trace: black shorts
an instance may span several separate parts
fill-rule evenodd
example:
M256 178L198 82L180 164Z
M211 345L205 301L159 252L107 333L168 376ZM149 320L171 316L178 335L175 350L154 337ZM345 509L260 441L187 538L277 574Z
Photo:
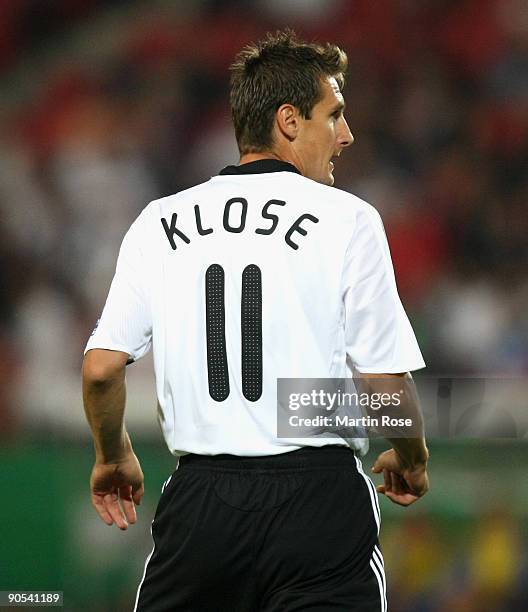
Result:
M227 455L208 456L188 455L181 458L179 466L164 487L152 527L154 548L146 563L144 576L139 587L136 608L140 612L288 612L309 610L313 612L385 612L386 606L383 561L378 542L379 510L375 488L352 451L344 447L329 446L321 448L305 448L281 455L246 458Z

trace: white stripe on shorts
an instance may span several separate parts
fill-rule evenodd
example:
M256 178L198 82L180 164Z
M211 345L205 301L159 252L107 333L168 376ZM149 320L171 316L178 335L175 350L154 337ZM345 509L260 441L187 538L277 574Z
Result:
M151 558L154 553L155 548L155 544L154 542L152 550L147 557L144 565L144 569L142 577L137 590L136 598L133 612L136 612L138 604L140 591L141 588L145 579L148 564ZM169 484L173 474L171 474L162 486L161 493L162 495L165 489ZM152 527L153 521L150 528L151 536L153 539L152 531Z
M133 612L136 612L139 600L140 590L142 586L145 579L148 564L151 558L154 553L155 548L155 544L154 542L152 550L148 556L147 557L144 565L144 569L142 577L138 587L135 601L134 610ZM152 535L152 524L150 529L151 533L151 537Z
M382 602L382 606L381 608L382 612L387 611L386 586L386 581L384 569L384 565L383 558L381 552L377 546L375 546L373 552L372 559L370 564L378 580L378 584L380 584L380 578L381 582L380 597Z
M385 569L384 564L384 560L381 551L377 545L375 545L374 549L377 554L379 560L380 560L383 570Z
M377 567L371 559L370 565L374 573L378 583L380 595L380 612L387 612L386 602L384 594L384 590L382 578Z
M161 491L162 495L163 493L170 482L172 477L172 473L164 483L162 487Z
M355 459L358 471L364 479L367 485L370 497L374 516L377 527L377 533L379 536L381 518L380 515L379 503L378 501L377 492L373 483L369 477L364 473L360 459L354 454Z

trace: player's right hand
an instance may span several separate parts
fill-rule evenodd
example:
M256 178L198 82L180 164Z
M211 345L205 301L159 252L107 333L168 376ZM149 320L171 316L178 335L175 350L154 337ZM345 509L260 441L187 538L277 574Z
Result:
M394 503L404 506L408 506L415 502L427 492L429 488L429 481L426 463L411 467L407 466L395 449L391 449L380 454L374 464L372 471L375 473L383 473L384 479L384 484L376 487L377 491L383 494Z
M135 523L137 519L135 505L139 505L144 492L144 477L138 459L131 449L121 461L112 463L101 463L96 461L93 468L90 481L91 495L92 502L101 519L109 526L115 524L120 530L126 530L129 524Z

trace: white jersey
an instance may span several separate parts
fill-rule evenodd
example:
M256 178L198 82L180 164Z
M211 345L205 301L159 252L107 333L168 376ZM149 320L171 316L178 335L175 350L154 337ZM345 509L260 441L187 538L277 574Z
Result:
M135 362L153 347L160 425L171 453L228 454L247 456L270 455L292 451L306 445L347 444L342 438L283 439L277 437L277 378L350 378L352 366L363 373L398 373L425 367L413 332L398 295L389 250L380 216L374 208L355 196L301 176L292 165L271 159L227 168L207 182L168 197L151 202L132 225L123 240L112 285L98 325L85 347L124 351ZM350 441L356 450L364 450L366 441Z

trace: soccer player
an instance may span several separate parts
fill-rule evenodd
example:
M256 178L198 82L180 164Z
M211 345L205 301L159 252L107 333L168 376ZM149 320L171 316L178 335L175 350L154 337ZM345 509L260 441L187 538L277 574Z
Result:
M385 574L378 538L380 520L376 489L361 467L359 456L365 449L365 440L326 435L289 439L277 437L277 378L346 378L353 368L375 388L377 379L392 380L412 391L410 372L425 365L397 292L389 251L380 216L368 203L333 187L333 161L354 141L344 116L343 82L347 55L335 45L306 44L285 30L243 50L233 63L230 100L241 164L227 167L207 182L149 204L131 226L122 243L115 275L99 324L87 344L83 370L84 405L95 443L96 458L91 477L91 499L103 522L124 529L136 520L135 506L143 496L143 474L124 425L126 364L140 359L153 347L160 423L170 452L179 457L178 468L164 486L152 528L154 548L147 561L136 600L136 610L218 612L314 610L386 611ZM428 490L427 449L423 437L390 438L393 448L378 456L373 470L385 476L377 490L396 503L409 506ZM405 410L420 419L419 406L411 401Z

